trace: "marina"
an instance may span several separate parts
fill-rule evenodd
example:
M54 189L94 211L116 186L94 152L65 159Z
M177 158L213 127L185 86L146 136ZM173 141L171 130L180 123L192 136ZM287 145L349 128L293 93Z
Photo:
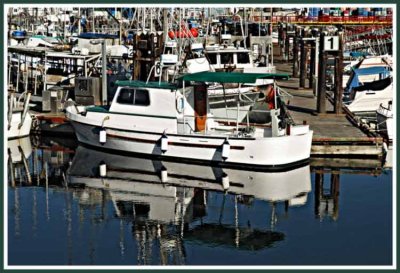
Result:
M8 265L278 265L287 266L370 265L389 266L393 264L393 206L396 156L396 81L393 22L396 15L394 5L357 7L344 5L295 7L258 6L254 7L145 7L29 7L7 5L6 89L7 143L4 162L7 170L8 222ZM49 225L48 235L38 226ZM31 252L42 243L39 249L40 256ZM306 244L309 250L300 251L299 246ZM57 238L57 229L63 230Z

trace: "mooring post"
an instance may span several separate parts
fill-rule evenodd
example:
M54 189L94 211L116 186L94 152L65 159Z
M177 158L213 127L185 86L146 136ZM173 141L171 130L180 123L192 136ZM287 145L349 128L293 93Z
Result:
M289 61L289 53L290 49L289 51L290 45L290 37L288 31L289 33L289 26L287 23L286 27L285 36L286 40L285 45L285 60L288 61Z
M335 82L334 103L334 110L335 114L341 114L342 104L343 88L342 84L343 80L343 48L342 41L343 43L342 37L343 33L341 32L338 34L339 38L339 50L335 58Z
M299 66L298 50L299 34L299 28L297 27L295 27L295 33L293 39L293 77L298 77L299 75L299 70L298 72Z
M300 76L299 87L301 88L305 88L305 82L307 70L307 62L306 57L307 53L306 48L306 41L302 38L305 38L302 36L300 47Z
M322 32L320 36L319 57L318 81L317 100L317 112L320 113L326 113L326 77L327 59L327 55L324 49L324 40L325 34Z
M311 42L310 57L310 66L309 83L309 87L310 89L313 88L314 84L314 76L316 69L315 64L316 46L316 42L315 40Z
M284 40L283 28L283 24L281 23L279 23L278 30L278 38L279 52L279 56L282 56L283 54L283 46L284 42L285 38Z

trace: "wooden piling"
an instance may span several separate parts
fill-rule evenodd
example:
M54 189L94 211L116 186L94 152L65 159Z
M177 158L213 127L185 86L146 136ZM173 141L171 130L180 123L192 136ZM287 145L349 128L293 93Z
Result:
M317 112L320 113L326 113L326 77L327 59L327 55L325 51L324 50L324 40L325 34L322 32L320 36L320 43L319 58L320 62L319 63L318 78L318 82L317 103Z
M299 50L298 46L299 42L299 28L296 27L295 31L295 35L293 39L293 71L292 76L295 77L299 77L299 55L298 57Z
M305 88L305 82L307 70L307 62L306 57L307 53L306 46L306 41L302 39L300 43L300 76L299 87L301 88ZM303 36L302 38L304 38Z
M290 52L289 47L290 49L290 37L288 33L288 24L286 25L285 34L285 60L288 61L289 61L289 56Z
M334 110L335 114L341 114L342 112L342 106L343 88L342 84L343 80L343 41L342 37L343 33L339 33L339 50L335 59L335 81L334 102Z
M314 85L314 76L316 69L315 58L316 60L316 41L313 41L311 46L310 55L310 66L309 83L309 88L312 89Z

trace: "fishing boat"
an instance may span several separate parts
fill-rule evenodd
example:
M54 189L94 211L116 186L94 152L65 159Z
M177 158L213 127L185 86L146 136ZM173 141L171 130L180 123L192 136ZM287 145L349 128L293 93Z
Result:
M20 138L28 136L30 132L32 124L32 118L29 113L29 107L30 93L25 93L17 100L14 92L11 92L8 97L8 103L7 124L8 122L7 131L7 138L10 139ZM21 98L24 101L20 101Z
M378 131L384 135L390 141L394 140L393 139L393 115L392 102L391 100L385 105L381 103L378 110L377 111L377 125Z
M176 84L157 82L125 81L117 81L118 88L110 107L80 106L69 100L66 110L67 118L71 121L78 139L82 143L101 148L115 151L149 155L164 158L205 162L220 165L233 165L245 168L280 169L303 163L309 159L311 150L312 132L307 125L299 125L289 124L280 114L280 109L276 108L270 110L271 118L271 126L256 127L249 124L243 124L237 119L235 123L217 121L210 112L206 82L250 84L269 76L270 74L210 72L202 72L181 76Z
M271 65L265 66L259 66L255 61L252 56L252 52L248 49L240 47L236 47L231 45L226 46L217 44L215 45L206 46L205 53L210 63L210 67L215 71L239 71L247 73L271 73L275 72L275 67Z

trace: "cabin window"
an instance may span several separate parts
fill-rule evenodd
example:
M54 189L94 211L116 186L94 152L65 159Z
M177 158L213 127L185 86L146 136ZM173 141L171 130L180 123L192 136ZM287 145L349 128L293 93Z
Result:
M221 64L232 64L234 63L233 58L233 54L231 53L221 53Z
M142 106L146 106L150 105L150 100L148 90L138 89L121 89L118 96L117 101L118 103L122 104L126 104Z
M210 64L217 64L217 54L208 54L208 59L209 57Z
M245 53L237 53L237 62L241 64L243 64L250 63L249 54Z
M150 105L149 93L148 90L137 89L135 90L135 94L134 103L135 105L146 106Z
M123 104L133 104L134 100L133 101L134 97L135 90L133 89L121 89L118 96L117 101L118 103Z

